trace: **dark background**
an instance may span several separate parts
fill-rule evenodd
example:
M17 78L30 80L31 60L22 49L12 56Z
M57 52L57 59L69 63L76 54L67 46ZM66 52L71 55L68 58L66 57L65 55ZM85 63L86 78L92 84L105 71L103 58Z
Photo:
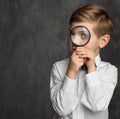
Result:
M112 17L114 25L114 31L112 36L111 41L107 47L103 50L101 54L103 60L108 61L120 68L120 62L119 64L120 56L120 9L120 0L0 0L0 119L51 119L53 114L53 109L50 100L50 93L49 89L50 75L50 71L53 63L57 61L69 57L68 38L68 30L69 26L68 24L69 18L72 12L79 7L83 6L87 3L96 3L103 6L107 9L110 16ZM110 112L110 119L120 119L120 84L119 80L116 89L109 108Z

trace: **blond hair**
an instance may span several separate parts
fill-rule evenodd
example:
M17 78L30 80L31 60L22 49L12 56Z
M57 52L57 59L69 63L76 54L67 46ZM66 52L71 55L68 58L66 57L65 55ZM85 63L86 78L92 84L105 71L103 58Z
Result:
M80 8L74 12L73 13L70 18L69 24L72 25L72 23L77 22L91 22L96 24L94 29L93 29L97 37L99 37L106 34L111 35L113 30L113 25L112 21L104 8L100 6L93 4L90 4L86 5Z

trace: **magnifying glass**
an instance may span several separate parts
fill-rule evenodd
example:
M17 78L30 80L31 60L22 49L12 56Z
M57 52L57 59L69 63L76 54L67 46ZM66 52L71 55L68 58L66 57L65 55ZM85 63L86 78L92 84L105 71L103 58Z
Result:
M78 47L82 47L86 45L90 40L91 35L90 34L89 30L84 26L77 26L73 28L70 32L70 37L74 45L76 45Z

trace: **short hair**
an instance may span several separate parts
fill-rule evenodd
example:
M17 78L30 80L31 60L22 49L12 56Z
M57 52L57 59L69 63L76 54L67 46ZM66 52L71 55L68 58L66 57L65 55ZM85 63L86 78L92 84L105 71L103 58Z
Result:
M74 12L72 14L70 18L69 24L72 25L72 23L77 22L89 22L96 23L95 26L95 28L93 30L97 37L99 38L99 37L104 35L106 34L111 35L113 30L113 24L111 19L104 8L98 5L93 4L89 4L87 5L86 5L78 9Z

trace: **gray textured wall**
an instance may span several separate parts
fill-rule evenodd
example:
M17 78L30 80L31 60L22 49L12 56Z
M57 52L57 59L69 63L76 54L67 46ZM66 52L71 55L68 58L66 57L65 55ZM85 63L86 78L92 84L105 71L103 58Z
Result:
M110 15L113 19L114 25L114 31L113 35L109 44L102 52L102 58L110 62L120 68L120 62L119 64L120 54L120 1L118 0L0 0L0 119L51 119L53 112L49 96L49 83L50 71L53 63L57 61L65 58L69 56L68 41L68 24L69 18L72 12L77 8L87 3L96 3L105 7L108 11ZM119 119L120 115L120 83L119 80L117 86L109 108L110 110L110 119Z

